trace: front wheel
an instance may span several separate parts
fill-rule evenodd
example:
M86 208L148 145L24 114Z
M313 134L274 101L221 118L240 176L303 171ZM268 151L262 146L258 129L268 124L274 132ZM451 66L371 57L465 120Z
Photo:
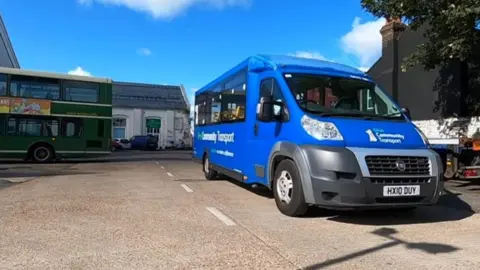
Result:
M215 170L211 168L209 157L209 156L210 155L206 154L203 161L203 169L205 177L208 180L214 180L216 179L218 174Z
M304 215L308 210L308 206L305 201L299 170L296 165L292 160L288 159L281 161L275 170L273 182L273 191L276 204L279 211L285 215L293 217Z
M53 160L54 156L53 151L50 147L42 145L35 147L32 152L32 157L33 161L40 163L47 163Z

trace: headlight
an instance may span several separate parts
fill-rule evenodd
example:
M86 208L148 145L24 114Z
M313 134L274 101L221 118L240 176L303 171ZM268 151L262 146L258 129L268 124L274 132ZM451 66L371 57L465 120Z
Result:
M325 122L314 119L306 115L304 115L301 120L302 126L307 133L313 137L319 140L333 140L340 141L344 139L340 132L334 124L330 122Z
M422 139L424 143L427 147L431 147L430 146L428 139L424 133L417 127L415 126L416 129L418 133Z

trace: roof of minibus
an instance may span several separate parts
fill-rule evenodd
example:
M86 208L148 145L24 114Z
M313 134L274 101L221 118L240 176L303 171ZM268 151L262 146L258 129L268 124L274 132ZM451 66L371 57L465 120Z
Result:
M248 69L252 61L258 61L275 69L283 69L287 68L311 70L321 73L323 72L332 74L338 73L338 75L348 75L368 78L368 75L358 69L342 64L323 60L281 55L256 55L249 57L233 68L229 70L216 79L197 91L196 94L209 90L213 86L214 86L219 82L227 78L243 69Z

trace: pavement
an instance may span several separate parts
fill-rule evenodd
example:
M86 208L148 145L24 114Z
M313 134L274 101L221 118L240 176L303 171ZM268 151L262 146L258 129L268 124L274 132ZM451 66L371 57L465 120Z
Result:
M117 152L108 160L62 162L48 165L4 163L0 166L0 250L0 269L371 269L375 268L404 269L480 269L480 233L480 217L473 212L480 210L475 205L478 193L457 187L449 191L437 206L420 208L409 214L394 214L387 211L362 213L340 212L312 209L305 218L290 218L279 213L269 191L259 188L252 188L227 180L208 181L204 179L200 165L193 163L188 152ZM450 181L451 187L458 185Z

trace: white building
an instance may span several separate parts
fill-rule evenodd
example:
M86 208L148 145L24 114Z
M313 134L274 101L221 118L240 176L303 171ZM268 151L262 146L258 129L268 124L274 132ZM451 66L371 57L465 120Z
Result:
M113 138L130 138L136 135L144 135L149 134L159 136L159 147L165 147L183 141L187 146L191 146L190 118L190 105L183 85L176 86L170 85L159 85L123 82L114 82L113 87L113 109L112 114L113 118L112 135Z

